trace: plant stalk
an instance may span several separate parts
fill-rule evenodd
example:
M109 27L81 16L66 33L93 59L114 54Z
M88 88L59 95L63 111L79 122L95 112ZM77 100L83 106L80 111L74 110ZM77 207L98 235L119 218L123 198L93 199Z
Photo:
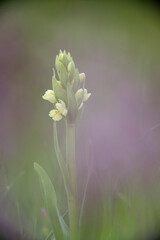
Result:
M76 190L76 170L75 151L75 126L74 124L70 124L67 120L66 122L66 161L69 174L69 181L71 189L71 191L68 196L68 208L69 216L70 234L70 240L74 240L76 239L77 231L77 203L76 199L77 195Z

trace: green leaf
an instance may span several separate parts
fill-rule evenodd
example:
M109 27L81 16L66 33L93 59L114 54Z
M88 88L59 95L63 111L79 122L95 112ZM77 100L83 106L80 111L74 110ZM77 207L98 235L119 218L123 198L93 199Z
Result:
M53 238L52 239L56 240L54 236L54 234L52 230L51 230L45 239L45 240L49 240L52 236Z
M63 230L61 226L61 219L60 221L61 216L60 216L57 204L57 199L55 190L53 185L49 177L46 172L40 165L35 162L34 164L34 168L40 178L41 181L44 194L44 197L48 215L49 215L54 233L55 236L57 240L65 240Z
M60 57L56 56L55 64L58 76L60 79L60 74L59 76L60 72L60 63L59 58Z
M69 83L67 86L67 92L68 108L68 113L67 117L70 123L75 123L77 117L78 109L76 100L75 95L72 89L72 87Z
M75 69L73 79L73 91L76 92L80 86L79 72L78 69Z
M65 88L67 87L67 83L69 80L68 74L66 69L63 64L64 63L60 63L60 68L59 72L60 70L59 74L60 80L62 84Z
M69 178L68 171L66 165L66 164L62 156L61 151L59 145L58 139L57 132L56 122L54 122L54 143L55 151L59 166L63 177L65 189L66 190L66 194L69 195L69 193L71 190L70 191Z
M63 56L62 60L61 60L65 67L66 66L67 68L68 62L69 64L66 51L64 49Z
M60 61L58 56L56 56L55 64L58 76L64 88L65 87L66 89L67 85L68 80L69 82L69 77L66 69L63 63Z
M60 99L64 101L66 104L67 102L67 97L65 89L59 85L55 76L55 72L52 78L52 85L55 95L55 96L57 100Z
M85 183L85 185L82 201L80 210L79 221L80 226L82 222L82 219L84 211L84 207L86 198L87 190L90 178L91 174L91 170L89 170L88 173L87 179Z
M5 200L8 196L14 187L17 183L21 178L25 173L24 171L23 171L19 173L13 180L10 185L6 186L6 192L5 190L4 194L2 198L2 201L6 201Z
M69 228L65 222L62 216L61 215L60 220L61 226L63 230L64 235L66 240L69 240L70 239Z

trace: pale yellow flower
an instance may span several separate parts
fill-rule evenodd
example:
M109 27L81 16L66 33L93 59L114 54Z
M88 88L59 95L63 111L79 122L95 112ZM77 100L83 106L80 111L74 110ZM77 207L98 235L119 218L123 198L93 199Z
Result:
M83 100L84 102L88 100L91 95L91 93L88 93L87 89L84 89L84 93Z
M80 82L83 83L84 82L86 78L85 73L80 73L79 76Z
M58 111L64 116L66 116L68 111L65 104L62 100L59 99L58 101L60 101L55 104L55 105Z
M49 112L49 116L54 120L56 121L60 121L62 119L62 115L61 114L57 109L54 109Z
M83 98L84 92L82 88L80 88L80 90L79 88L75 94L75 97L77 101L78 104Z
M80 110L83 106L83 102L86 102L89 98L91 95L91 93L88 93L87 89L83 89L82 88L78 89L78 90L75 95L76 100L78 105L80 105L79 108Z
M56 101L55 95L53 90L47 90L43 96L42 97L43 99L48 101L52 103L55 103Z

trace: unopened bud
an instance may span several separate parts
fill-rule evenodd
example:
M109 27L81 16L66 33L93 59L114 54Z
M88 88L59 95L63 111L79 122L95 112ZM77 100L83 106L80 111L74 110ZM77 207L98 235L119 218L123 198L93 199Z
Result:
M91 93L88 93L87 89L84 89L84 93L83 100L84 102L88 100L91 95Z
M60 50L59 56L59 60L62 61L63 60L63 56L64 56L63 52Z
M73 72L75 68L74 62L72 60L68 65L67 69L69 73L70 72Z
M80 73L79 76L80 82L83 83L84 82L86 78L85 73Z
M72 61L73 61L71 55L69 51L67 57L67 58L69 62Z
M76 92L75 97L77 101L78 104L83 98L84 92L82 88L81 88Z

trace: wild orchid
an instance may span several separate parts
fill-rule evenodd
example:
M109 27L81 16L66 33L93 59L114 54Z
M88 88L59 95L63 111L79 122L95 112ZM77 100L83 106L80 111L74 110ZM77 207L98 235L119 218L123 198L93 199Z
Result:
M41 180L45 196L46 208L48 212L52 226L53 230L52 235L54 240L60 240L62 239L73 240L77 239L77 235L79 224L79 220L80 218L77 209L77 180L76 171L75 148L75 125L79 115L83 107L85 102L89 99L91 95L85 87L85 73L79 73L79 69L75 67L75 64L70 54L65 51L63 53L60 49L59 55L56 56L55 65L55 69L53 68L52 86L52 90L47 90L42 97L43 99L48 101L53 104L53 109L49 112L49 116L54 120L54 145L57 158L64 181L64 185L68 202L68 210L69 228L60 213L57 203L57 199L55 190L53 185L50 179L45 171L39 164L35 163L34 167L38 174ZM60 119L64 119L66 123L66 160L63 159L60 149L58 141L57 130L56 122L62 120ZM80 212L80 216L82 215Z
M76 68L73 60L69 52L67 55L66 51L62 52L61 49L59 55L56 56L55 67L56 65L56 72L55 72L54 68L53 71L52 84L53 90L47 90L43 96L43 99L48 101L52 103L54 105L54 109L50 111L49 115L54 121L58 121L64 118L69 122L74 124L76 120L78 115L79 110L81 110L83 106L83 103L87 101L91 95L84 86L85 86L85 73L79 73L78 69ZM57 73L58 80L56 77L56 73Z

